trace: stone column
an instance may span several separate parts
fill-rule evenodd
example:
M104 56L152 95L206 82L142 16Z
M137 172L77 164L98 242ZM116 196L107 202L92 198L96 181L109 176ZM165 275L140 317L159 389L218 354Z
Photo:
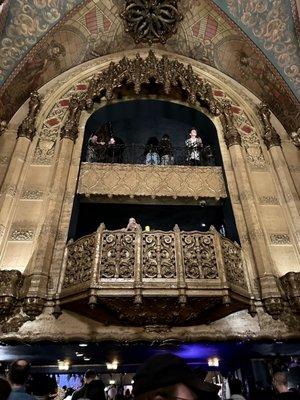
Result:
M261 289L261 294L262 300L267 312L277 319L282 310L282 301L281 296L274 273L273 263L267 241L263 230L258 211L256 207L252 190L241 146L241 137L233 122L233 114L231 108L231 103L226 99L222 104L222 113L221 117L224 129L224 139L229 151L232 162L234 175L237 185L239 195L250 241L253 251L258 273Z
M290 173L288 166L281 147L281 140L279 135L271 124L270 119L271 114L267 104L261 103L258 107L259 114L261 118L264 127L263 138L265 144L269 152L275 172L277 176L280 188L281 196L285 202L287 214L288 224L291 228L291 232L294 237L295 241L299 253L300 245L300 216L299 211L300 207L300 203L295 185Z
M36 132L35 125L36 118L40 107L40 98L38 92L34 92L30 94L29 106L29 110L27 115L19 127L17 133L17 139L7 171L1 188L0 205L0 249L2 250L8 232L7 231L16 194L19 182L28 156L28 152L31 142L34 137Z
M69 173L74 145L76 139L78 134L78 126L82 108L80 100L75 96L70 99L69 114L66 122L61 131L61 142L57 160L56 169L53 178L52 187L48 204L47 212L44 223L36 244L36 249L25 271L27 282L27 292L23 307L28 316L33 318L41 313L44 305L47 298L51 264L53 251L57 235L61 212L66 189L66 185Z

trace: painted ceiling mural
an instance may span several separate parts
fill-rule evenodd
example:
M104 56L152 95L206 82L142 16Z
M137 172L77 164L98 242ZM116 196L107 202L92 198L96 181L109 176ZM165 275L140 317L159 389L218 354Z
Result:
M124 0L90 0L83 2L76 0L4 0L17 8L10 8L7 18L6 25L0 48L0 73L4 84L0 90L0 117L8 120L16 110L28 97L31 91L38 88L67 69L86 61L110 53L142 47L141 43L137 45L125 30L120 14L124 5ZM181 11L185 18L179 23L177 33L170 38L165 45L157 44L152 46L190 57L215 67L247 87L260 98L270 104L273 111L290 131L296 130L300 115L299 104L273 66L266 58L235 24L210 0L184 0L181 4ZM238 17L242 18L241 6L246 10L246 3L254 6L258 1L226 0L227 7L231 6L230 10L238 10ZM13 72L14 61L22 59L23 45L28 54ZM23 16L15 11L20 8L26 4ZM42 40L30 51L28 50L43 36ZM296 46L295 58L300 48ZM66 19L62 18L71 9ZM3 42L7 49L3 50ZM14 22L10 19L15 15ZM233 6L239 3L239 7ZM6 79L10 72L10 77Z

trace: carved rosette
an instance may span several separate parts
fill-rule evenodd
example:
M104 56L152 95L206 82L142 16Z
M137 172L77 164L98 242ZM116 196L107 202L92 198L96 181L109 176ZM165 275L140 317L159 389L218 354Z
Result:
M25 137L29 139L30 140L32 140L36 133L36 131L35 124L38 113L40 109L41 102L39 94L37 91L35 91L31 93L29 103L29 110L27 115L19 127L17 133L18 137Z
M20 271L14 270L1 270L0 273L0 315L8 315L13 309L17 302L19 298L19 293L23 284L23 277Z
M82 108L82 104L81 100L76 96L78 95L73 95L70 99L69 103L69 107L68 111L69 111L67 119L61 130L61 139L67 138L75 142L78 136L78 127L80 119Z
M74 243L68 244L68 254L63 286L65 288L71 287L75 285L83 284L89 281L91 276L91 268L94 257L95 243L95 236L96 235L92 234L79 239Z
M193 105L198 101L206 106L212 115L218 115L219 111L219 105L217 101L214 97L212 87L197 76L193 71L191 65L186 66L176 60L170 60L166 55L159 59L155 56L154 52L150 50L147 57L143 58L138 54L132 60L125 57L117 63L111 63L107 69L102 72L95 75L90 81L85 97L85 106L89 111L93 106L94 101L104 96L108 100L113 99L115 89L120 87L125 84L133 85L135 94L139 94L142 89L142 85L148 84L152 81L163 86L164 93L169 94L172 87L180 89L187 98L188 102Z
M288 301L292 309L293 310L299 313L300 313L300 272L289 272L280 278L281 283L285 293Z
M272 125L270 121L271 113L269 108L265 103L261 103L258 107L258 112L263 124L264 128L263 140L268 149L268 151L271 147L276 146L281 146L281 141L280 137Z
M181 239L183 254L185 273L187 278L194 279L204 278L205 279L214 279L218 278L218 274L217 263L214 245L213 234L200 234L182 233Z
M129 33L132 36L136 43L141 42L146 42L150 44L154 42L158 42L165 43L167 39L177 32L177 23L182 20L183 17L178 8L178 0L126 0L125 8L121 15L125 23L125 31Z
M231 102L227 99L224 99L221 104L222 119L221 119L223 124L224 130L224 136L225 142L228 148L234 145L241 145L241 138L240 134L235 126L234 122Z

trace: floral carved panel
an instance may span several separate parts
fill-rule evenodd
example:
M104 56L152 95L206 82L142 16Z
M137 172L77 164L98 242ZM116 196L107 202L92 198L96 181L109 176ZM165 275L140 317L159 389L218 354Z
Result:
M90 195L137 196L152 196L177 197L204 197L225 198L227 197L225 185L221 167L198 167L176 166L157 166L114 164L82 163L79 180L78 193Z

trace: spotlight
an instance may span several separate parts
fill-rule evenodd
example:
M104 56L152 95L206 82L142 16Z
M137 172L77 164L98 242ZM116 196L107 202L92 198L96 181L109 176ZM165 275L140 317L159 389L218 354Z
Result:
M110 363L108 361L106 364L107 369L110 370L117 370L118 366L118 362L119 361L115 360L114 361Z
M204 227L207 225L205 223L201 223L201 226Z
M58 370L62 371L65 370L69 370L70 366L70 365L69 361L65 360L66 361L58 360Z
M213 367L218 367L219 365L219 358L217 357L211 357L207 359L208 363L208 366Z
M85 354L78 352L76 352L76 356L79 357L81 357Z
M116 383L116 381L114 380L109 380L109 384L112 385Z
M84 357L84 359L83 357L84 361L90 361L92 359L88 357Z
M87 344L85 343L80 343L79 346L82 347L87 347Z

